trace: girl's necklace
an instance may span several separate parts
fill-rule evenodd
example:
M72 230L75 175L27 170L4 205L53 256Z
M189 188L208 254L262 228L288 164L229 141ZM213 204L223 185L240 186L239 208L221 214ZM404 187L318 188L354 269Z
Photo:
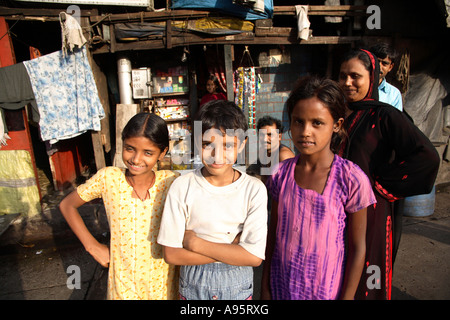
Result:
M141 197L136 190L134 186L134 183L132 179L127 175L125 175L126 179L129 183L136 195L141 201L145 201L146 200L148 195L149 195L149 190L153 185L155 181L156 177L156 175L154 172L153 178L149 186L146 190L146 192L144 198Z

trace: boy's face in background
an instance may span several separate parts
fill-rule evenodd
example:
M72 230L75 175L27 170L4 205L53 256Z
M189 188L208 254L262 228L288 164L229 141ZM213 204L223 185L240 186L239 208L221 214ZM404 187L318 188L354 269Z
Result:
M392 61L389 57L385 57L384 59L378 58L378 59L380 66L380 84L384 78L385 80L386 75L392 70L394 65Z
M231 135L221 130L215 128L211 128L205 132L202 136L201 144L202 162L208 172L212 175L220 175L230 171L235 163L238 155L243 149L245 145L245 141L240 141L236 135Z

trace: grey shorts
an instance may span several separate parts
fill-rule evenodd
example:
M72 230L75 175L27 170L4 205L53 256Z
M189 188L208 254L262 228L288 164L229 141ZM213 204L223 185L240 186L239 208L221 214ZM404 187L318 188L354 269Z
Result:
M253 268L246 266L234 266L223 263L212 263L204 265L181 266L180 271L180 298L183 300L251 300L253 295Z

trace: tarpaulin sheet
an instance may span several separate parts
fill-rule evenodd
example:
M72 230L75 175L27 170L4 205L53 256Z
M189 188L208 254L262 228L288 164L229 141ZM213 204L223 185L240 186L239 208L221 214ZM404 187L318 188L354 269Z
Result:
M450 54L448 50L441 50L440 52L432 53L425 59L426 63L419 72L409 77L409 81L408 90L404 97L404 109L413 119L417 127L436 145L446 143L448 139L448 130L449 124L446 118L446 112L450 104L450 75L448 71L450 68Z
M234 16L239 17L245 20L270 19L273 15L273 0L264 0L264 13L255 11L251 9L245 7L241 5L233 4L231 0L172 0L172 9L204 9L202 10L212 9Z
M183 29L187 29L193 31L219 35L236 34L242 32L252 32L255 25L251 22L243 20L238 18L230 17L229 18L223 17L208 17L194 20L184 21L178 21L174 22L175 27Z
M173 29L181 32L188 31L214 35L228 35L237 34L243 32L252 32L255 25L251 22L236 18L210 17L212 18L204 18L186 21L172 21L172 27ZM115 25L115 35L117 40L135 38L140 38L152 36L162 36L165 34L166 28L165 22L156 22L152 23L146 22L141 23L120 23Z
M417 127L434 143L446 142L446 135L443 134L443 120L444 112L443 100L448 94L447 90L438 78L434 78L426 74L419 74L410 76L409 90L407 92L405 96L404 107L405 111L412 117Z
M117 40L128 38L138 38L152 36L163 36L166 29L165 24L151 23L120 23L114 25L115 31L115 35Z

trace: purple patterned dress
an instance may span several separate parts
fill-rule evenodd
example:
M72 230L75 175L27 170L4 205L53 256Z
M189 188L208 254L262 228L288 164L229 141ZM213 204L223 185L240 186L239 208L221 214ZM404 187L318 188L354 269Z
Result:
M282 162L277 170L268 181L268 188L274 201L278 201L278 217L276 235L276 242L271 263L270 279L272 299L277 300L299 300L338 299L343 280L345 263L346 215L356 212L377 202L368 178L358 166L351 162L335 155L326 185L321 195L313 190L299 188L294 179L294 172L299 156Z

